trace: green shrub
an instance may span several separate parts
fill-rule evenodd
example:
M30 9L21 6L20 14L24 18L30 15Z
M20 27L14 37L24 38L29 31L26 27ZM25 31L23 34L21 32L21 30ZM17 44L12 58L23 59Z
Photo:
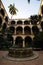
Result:
M0 49L3 50L8 50L12 45L12 41L8 41L5 37L6 36L0 35Z
M43 32L40 32L39 34L34 37L33 42L33 47L38 48L42 48L43 50Z

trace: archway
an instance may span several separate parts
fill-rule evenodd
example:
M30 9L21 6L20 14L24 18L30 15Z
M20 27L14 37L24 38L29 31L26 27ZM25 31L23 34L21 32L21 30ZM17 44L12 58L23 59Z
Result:
M0 11L1 15L4 16L5 16L5 13L3 8L1 8Z
M26 36L24 40L25 42L25 47L32 47L32 38L30 36Z
M30 24L30 21L26 20L24 22L25 26L26 25Z
M31 30L29 26L25 26L24 29L24 33L27 34L31 34Z
M19 20L18 19L17 24L23 24L21 20Z
M19 48L21 48L23 45L23 38L19 36L18 36L15 41L15 45Z
M11 25L14 25L15 23L15 21L13 19L11 22Z
M16 29L16 34L22 34L23 32L23 28L20 26L19 25Z
M9 23L8 22L8 16L5 17L5 22Z

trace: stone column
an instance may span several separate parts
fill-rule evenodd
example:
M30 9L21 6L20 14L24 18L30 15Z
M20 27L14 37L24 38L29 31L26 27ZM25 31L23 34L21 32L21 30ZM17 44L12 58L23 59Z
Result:
M23 39L23 49L25 47L25 43Z
M16 26L15 28L15 35L16 33Z
M23 35L24 33L24 27L23 29Z

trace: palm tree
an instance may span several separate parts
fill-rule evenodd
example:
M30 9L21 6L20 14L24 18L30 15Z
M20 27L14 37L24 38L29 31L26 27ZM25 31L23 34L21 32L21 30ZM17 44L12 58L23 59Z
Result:
M13 5L11 4L8 6L10 14L12 15L11 17L12 19L12 16L17 13L18 10L16 8L14 4Z
M30 3L30 0L28 0L28 3ZM39 1L41 0L36 0Z
M28 0L28 3L30 3L30 0Z

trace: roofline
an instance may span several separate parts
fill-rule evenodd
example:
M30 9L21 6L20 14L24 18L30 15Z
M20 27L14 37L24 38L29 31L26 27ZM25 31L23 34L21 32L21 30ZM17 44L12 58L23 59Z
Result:
M5 9L4 4L3 6L2 0L1 1L1 3L8 17L9 17L6 10Z

